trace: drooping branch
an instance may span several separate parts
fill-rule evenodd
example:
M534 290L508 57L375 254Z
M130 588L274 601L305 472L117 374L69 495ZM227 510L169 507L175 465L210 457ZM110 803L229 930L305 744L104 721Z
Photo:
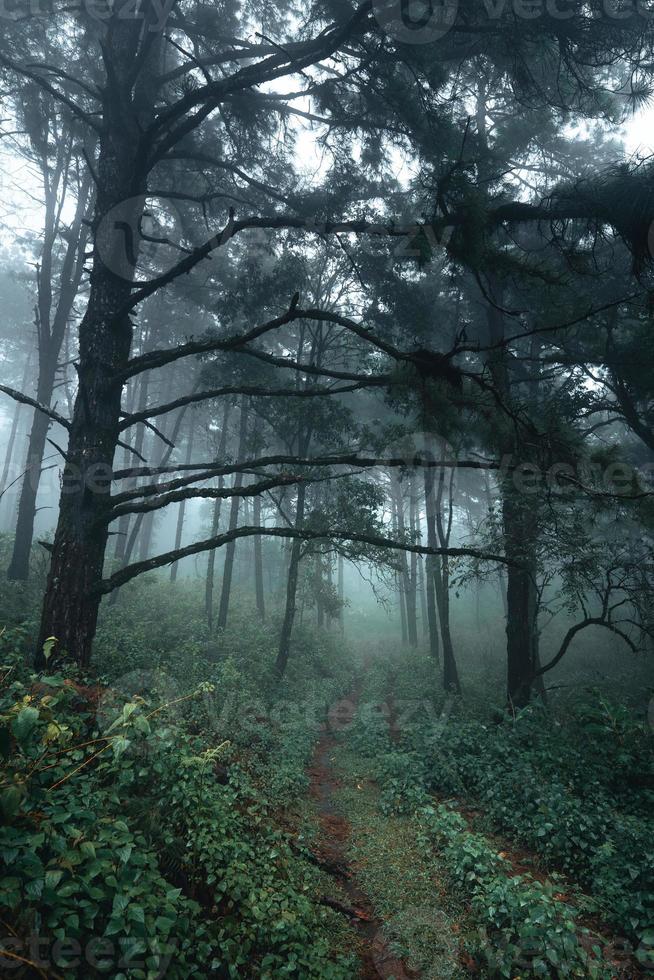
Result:
M125 429L140 422L150 425L148 420L155 416L168 413L186 405L217 398L236 394L263 397L311 397L337 395L352 392L377 383L375 378L368 379L364 375L359 382L343 386L331 388L325 386L299 389L295 388L287 388L273 389L262 386L246 385L235 385L195 392L165 404L150 407L140 412L127 415L121 423L121 430Z
M569 628L556 655L550 661L535 672L533 676L536 679L552 669L562 660L576 635L583 630L590 626L600 626L606 628L623 639L633 653L637 652L638 648L631 638L607 617L592 617L586 616L583 620Z
M380 467L454 468L480 470L491 470L500 469L500 462L481 460L440 460L427 457L421 457L418 453L410 460L405 457L367 457L352 453L320 457L306 458L284 455L262 457L232 464L220 464L208 462L137 468L116 471L113 476L114 480L160 475L166 473L193 471L193 475L163 484L145 485L113 496L112 501L116 506L139 497L174 490L196 482L240 472L256 472L269 465L312 467L351 466L362 469Z
M37 69L51 72L51 67L47 65L21 65L0 51L0 63L15 73L33 82L49 94L58 102L67 107L75 117L81 120L97 132L101 132L100 122L87 112L71 98L51 84ZM87 87L83 81L67 76L68 80L88 91Z
M157 487L158 493L139 503L130 503L118 504L112 508L105 518L105 523L111 522L124 514L145 513L159 509L180 501L197 498L211 499L255 496L280 486L295 485L299 483L319 482L322 478L314 478L295 475L279 474L264 481L239 487L194 487L167 492L164 486Z
M44 414L61 425L68 430L70 427L70 422L54 410L46 406L27 395L6 385L0 384L0 392L6 394L17 402L27 405Z
M124 370L120 372L119 379L124 382L140 373L164 366L185 357L206 353L235 350L267 333L295 320L295 312L298 298L294 297L288 310L283 314L240 334L224 338L208 337L199 341L192 341L174 348L167 348L151 351L131 359Z
M387 537L334 529L314 530L280 527L267 528L246 526L214 536L127 566L97 584L93 592L105 595L139 575L196 554L220 547L239 538L256 536L292 538L308 541L329 539L368 545L375 548L402 550L426 555L430 554L472 558L506 565L514 563L503 555L498 555L473 548L458 547L446 548L430 548L426 546L396 541Z

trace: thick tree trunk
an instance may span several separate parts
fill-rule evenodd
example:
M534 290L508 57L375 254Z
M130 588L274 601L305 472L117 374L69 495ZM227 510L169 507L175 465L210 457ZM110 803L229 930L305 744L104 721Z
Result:
M59 513L37 647L37 666L42 666L42 647L47 638L56 637L56 655L66 654L84 666L89 664L96 625L100 596L95 587L101 578L108 533L106 509L111 486L112 463L118 439L121 404L121 383L114 375L126 364L129 354L132 330L129 317L116 315L129 299L130 285L103 268L95 268L88 308L80 328L79 390L70 431Z
M130 80L141 29L139 21L122 19L118 10L108 37L106 57L113 63L114 72L104 96L103 126L97 170L96 238L88 304L79 331L78 393L71 423L58 520L36 651L37 668L44 666L43 645L46 639L54 636L53 663L64 654L86 667L90 660L100 600L98 583L102 576L108 534L107 509L114 455L119 436L122 387L121 373L130 357L133 327L127 309L132 290L133 264L126 270L124 237L118 233L114 222L99 223L115 206L134 200L128 222L133 228L142 215L145 180L140 161L143 128L150 117L150 111L138 112Z
M220 630L225 630L227 623L233 573L236 544L235 540L230 542L226 545L220 603L216 626ZM238 460L243 460L244 456L247 433L247 421L246 400L243 396L240 406L240 418L237 457ZM230 516L228 529L233 530L237 527L240 499L237 495L231 498ZM233 486L236 490L241 487L243 482L243 474L239 472L235 476Z
M529 559L535 529L530 511L530 501L526 499L520 500L513 488L506 488L503 498L503 517L506 554L517 564L507 565L507 615L506 624L507 646L507 695L510 703L517 708L525 706L531 698L532 680L536 667L534 659L537 650L534 634L536 626L536 590L533 561Z

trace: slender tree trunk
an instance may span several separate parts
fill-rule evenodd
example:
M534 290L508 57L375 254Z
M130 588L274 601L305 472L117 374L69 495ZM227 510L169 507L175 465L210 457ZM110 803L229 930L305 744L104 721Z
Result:
M205 612L209 629L213 629L213 598L216 554L216 549L211 549L209 553L205 586ZM225 407L220 439L218 449L218 460L224 460L227 442L229 417L233 406L232 402L227 400ZM222 499L217 496L213 508L211 537L215 537L219 531L222 503ZM220 476L218 480L218 489L222 489L224 485L224 477Z
M36 502L46 441L51 421L44 413L34 410L28 445L28 453L19 501L13 551L7 574L9 580L27 580L29 571L29 561L33 537ZM48 358L48 363L42 363L39 372L39 384L36 397L39 402L46 405L51 403L56 366L56 362Z
M217 621L217 629L222 630L226 629L230 601L236 543L235 539L226 545L221 596ZM247 424L248 418L246 408L246 400L243 396L240 405L240 418L237 457L241 461L244 457L245 446L247 435ZM240 499L237 495L231 498L230 516L228 529L233 530L237 527ZM235 476L233 485L234 489L239 489L243 482L243 474L239 472Z
M330 553L326 560L326 580L330 598L333 596L333 572L332 557ZM333 622L333 615L329 611L327 614L327 627L331 629Z
M434 570L435 574L435 587L441 630L441 635L443 650L443 686L445 690L460 693L460 682L452 643L450 623L449 571L445 556L440 563L436 562Z
M323 628L325 623L325 616L323 596L322 592L323 586L323 571L322 567L323 563L321 553L317 552L314 557L314 588L316 599L316 620L318 628Z
M81 186L70 238L60 273L59 301L52 322L50 322L52 293L52 255L54 232L58 224L56 217L51 223L53 234L47 235L44 245L44 261L39 283L38 323L39 329L39 367L36 398L42 404L49 407L52 403L57 365L69 319L82 275L86 234L82 232L82 221L86 209L89 187L87 181ZM34 411L28 443L26 468L19 501L13 551L7 574L8 578L14 580L27 580L29 573L29 561L33 538L37 498L47 437L51 421L43 412ZM54 201L46 210L51 210L56 206Z
M125 514L119 519L114 556L119 566L122 566L125 559L130 523L130 514ZM150 376L147 372L140 378L138 406L136 410L140 412L144 411L147 404L149 380ZM134 448L136 452L142 455L143 451L145 431L145 425L139 424L136 428L136 433L134 443ZM125 489L132 490L136 488L138 482L135 477L126 482ZM131 462L131 455L127 449L124 452L125 467L129 466Z
M14 410L10 432L6 448L5 457L2 474L0 478L0 503L8 486L17 432L23 406L18 401L14 405ZM27 391L32 360L32 353L30 352L25 365L21 388L20 391Z
M424 580L425 588L428 626L429 630L430 651L436 663L440 665L440 651L439 628L436 605L435 592L437 555L426 555ZM424 466L423 471L427 535L427 544L430 549L438 547L436 532L436 510L434 486L434 470Z
M395 586L399 599L400 619L401 641L403 646L407 644L407 627L404 577L401 570L395 572ZM393 484L391 482L391 518L395 538L399 537L397 501L393 489Z
M409 558L408 577L409 586L408 595L408 607L410 611L409 620L412 624L412 631L409 629L410 639L413 634L412 645L418 646L417 607L417 565L418 553L412 552ZM411 540L415 541L417 527L416 504L416 496L413 476L408 480L409 494L409 526L411 534Z
M154 516L152 512L139 513L134 521L128 537L123 559L123 568L129 563L137 543L140 539L139 559L143 559L149 554L151 538L154 521ZM178 413L168 437L172 446L168 445L164 446L157 461L157 466L164 466L169 460L177 441L186 412L185 406ZM115 589L110 595L108 604L112 605L117 601L119 590ZM158 438L153 432L152 441L153 450Z
M261 536L254 536L254 568L255 590L257 608L259 616L262 621L265 619L265 606L262 549L262 540ZM255 495L253 502L253 511L254 515L253 520L255 526L261 527L261 499L259 495Z
M290 644L296 609L296 596L302 543L300 539L293 539L290 551L290 557L287 582L285 609L275 667L277 673L281 678L284 674L287 666L290 649ZM305 484L301 483L298 489L295 524L296 528L301 528L304 521L306 488Z
M420 601L421 627L423 638L429 639L429 628L425 579L424 561L420 555L417 567L417 589Z
M449 557L444 554L435 562L435 581L443 650L443 686L446 691L461 693L459 676L451 638L450 619ZM436 525L440 548L449 548L453 516L452 483L455 471L451 471L448 498L448 517L446 526L443 522L442 506L444 483L444 471L440 470L438 493L436 499Z
M174 547L177 551L181 546L184 521L186 500L184 499L179 504ZM195 430L193 424L191 424L189 434L187 440L187 448L185 461L188 465L192 460L194 434ZM175 582L177 577L179 562L176 561L171 564L170 578L171 582Z
M338 594L339 606L338 617L340 630L343 635L345 631L344 602L344 561L343 557L340 553L338 556Z
M418 642L416 608L416 595L409 572L409 568L405 552L401 550L400 555L402 593L406 609L405 615L406 619L406 634L409 645L417 648ZM398 534L403 541L406 536L406 530L404 516L404 500L401 485L394 472L391 472L391 482L395 496Z

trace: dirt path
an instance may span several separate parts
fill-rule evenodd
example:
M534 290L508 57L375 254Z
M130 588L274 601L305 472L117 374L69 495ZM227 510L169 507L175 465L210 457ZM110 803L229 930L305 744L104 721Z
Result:
M408 969L390 950L382 934L382 923L375 915L369 900L357 881L356 870L348 859L349 823L338 810L335 799L340 784L332 766L336 744L335 733L330 726L317 743L311 765L308 771L311 787L310 792L315 804L319 823L319 834L313 849L317 859L335 875L345 899L342 904L334 901L334 907L341 911L350 910L350 921L358 936L358 950L362 963L359 977L364 980L411 980L419 975ZM358 691L354 691L351 696L336 707L336 719L356 710Z

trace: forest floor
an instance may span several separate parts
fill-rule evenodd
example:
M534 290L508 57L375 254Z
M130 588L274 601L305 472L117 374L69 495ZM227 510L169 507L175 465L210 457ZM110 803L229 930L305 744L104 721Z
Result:
M366 773L367 762L350 749L341 735L356 710L359 693L358 689L333 708L330 725L318 741L308 773L316 823L312 850L319 863L330 872L334 889L322 901L346 915L353 933L352 942L361 962L360 980L401 980L469 977L459 958L460 915L439 878L437 867L426 866L416 841L415 827L409 817L385 816L378 806L379 789Z
M347 730L357 710L361 687L358 683L349 696L333 707L325 732L319 737L308 772L310 784L312 851L317 863L328 872L332 886L321 902L346 916L350 934L344 942L357 952L361 965L358 980L460 980L483 972L460 942L471 925L469 910L450 892L445 869L439 867L437 856L426 861L416 834L416 824L410 816L384 814L379 804L380 789L369 774L370 762L348 744ZM649 974L637 963L623 939L588 917L584 924L592 930L582 943L590 948L592 934L603 934L606 962L611 963L614 980L631 980ZM515 875L526 875L556 889L536 856L492 834L490 838ZM457 808L473 833L479 814L473 807L461 805ZM570 896L561 893L557 898L568 901ZM563 888L562 876L558 876L558 889Z

